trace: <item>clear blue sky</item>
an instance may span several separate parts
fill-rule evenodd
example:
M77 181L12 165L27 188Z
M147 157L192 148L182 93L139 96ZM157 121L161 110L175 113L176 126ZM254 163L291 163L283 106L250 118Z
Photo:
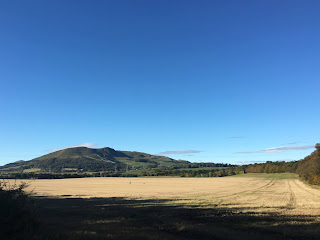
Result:
M0 1L0 165L22 159L28 160L59 148L84 144L98 148L107 146L120 150L140 151L193 161L238 163L285 160L299 160L313 151L312 145L320 141L319 106L320 94L320 1L283 1L237 1L181 1L76 1Z

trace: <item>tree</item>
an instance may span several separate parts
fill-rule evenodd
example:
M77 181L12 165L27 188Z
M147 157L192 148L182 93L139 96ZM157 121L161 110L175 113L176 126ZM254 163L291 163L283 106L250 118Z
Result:
M320 143L317 143L315 146L315 147L319 152L319 156L320 154Z

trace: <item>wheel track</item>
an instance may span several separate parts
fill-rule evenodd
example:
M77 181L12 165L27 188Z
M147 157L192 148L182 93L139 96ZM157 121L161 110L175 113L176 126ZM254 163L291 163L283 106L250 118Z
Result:
M303 187L300 185L296 183L298 182L294 181L292 182L300 189L301 189L309 194L314 196L318 198L320 198L320 196L319 195L312 192L305 188L303 188L307 186L303 186Z
M291 181L292 183L292 180L288 180L288 187L290 192L290 196L289 201L286 207L285 208L289 210L290 209L295 209L297 205L296 200L296 196L293 190L292 191L292 187L290 183Z
M266 184L262 186L252 190L252 189L244 191L242 191L235 193L222 196L215 197L219 199L221 198L230 197L240 197L237 195L239 195L243 196L252 194L257 192L263 190L267 189L271 187L275 184L276 181L273 179L271 180Z
M260 180L257 179L255 180L254 180L241 186L241 187L237 186L233 186L228 188L227 191L223 191L219 193L221 194L230 192L230 190L236 190L242 187L246 187L253 185ZM241 191L238 192L230 194L222 195L223 196L219 196L213 197L217 199L226 197L234 195L241 193L243 192ZM211 196L212 194L213 193L209 193L205 194L202 195L206 196ZM198 197L199 195L200 194L195 194L190 196L194 196ZM248 191L252 191L250 190L245 190Z

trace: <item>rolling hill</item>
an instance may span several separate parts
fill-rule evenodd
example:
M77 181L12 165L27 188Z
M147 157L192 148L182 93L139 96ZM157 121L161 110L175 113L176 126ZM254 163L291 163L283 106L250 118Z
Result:
M97 149L82 147L76 147L57 151L28 161L20 161L2 166L0 170L4 171L16 171L36 169L40 171L52 172L75 171L86 171L90 172L107 171L121 171L135 169L141 169L176 166L190 162L187 161L175 160L168 157L153 155L141 152L122 151L118 151L108 147Z

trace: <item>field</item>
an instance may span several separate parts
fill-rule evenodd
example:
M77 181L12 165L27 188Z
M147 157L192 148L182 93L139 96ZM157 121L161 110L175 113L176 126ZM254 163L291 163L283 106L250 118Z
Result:
M25 180L30 183L29 190L33 190L40 217L45 224L54 232L70 239L314 239L320 236L320 192L318 188L309 186L299 180L292 174L251 174L232 177L214 178L171 178L167 177L159 178L91 178L48 180Z

